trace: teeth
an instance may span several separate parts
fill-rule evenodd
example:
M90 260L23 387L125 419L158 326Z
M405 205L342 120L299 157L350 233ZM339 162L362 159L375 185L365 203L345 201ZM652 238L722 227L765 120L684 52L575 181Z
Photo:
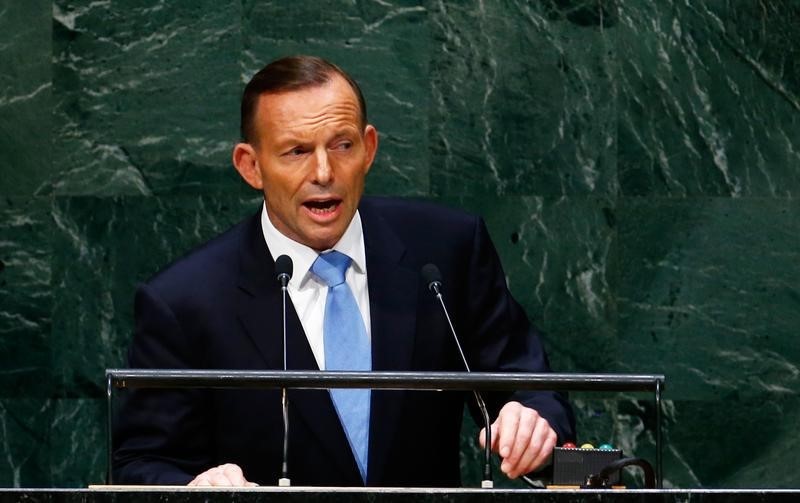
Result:
M315 202L310 202L306 204L310 211L316 214L323 214L328 213L334 210L338 204L337 202L333 201L317 201Z

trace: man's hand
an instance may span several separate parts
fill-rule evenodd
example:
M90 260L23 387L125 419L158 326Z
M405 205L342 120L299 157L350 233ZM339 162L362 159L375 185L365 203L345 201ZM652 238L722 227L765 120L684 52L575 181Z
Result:
M235 464L225 464L212 468L196 476L187 486L197 486L201 487L214 486L245 487L256 487L258 484L246 480L240 467Z
M492 433L492 450L500 455L502 460L500 469L511 479L530 472L543 465L551 454L555 445L557 436L546 419L542 418L536 410L524 406L518 402L513 401L506 404L501 410L496 421L491 425ZM479 440L481 447L485 447L485 427L480 431Z

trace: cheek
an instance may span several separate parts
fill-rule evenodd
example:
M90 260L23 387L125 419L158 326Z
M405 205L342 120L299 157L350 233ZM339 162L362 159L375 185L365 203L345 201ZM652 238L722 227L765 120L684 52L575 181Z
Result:
M265 191L271 196L277 200L281 200L285 201L291 199L298 191L302 186L302 178L289 176L279 173L272 173L265 178Z
M363 158L359 157L357 158L349 159L341 164L343 171L346 175L345 176L350 183L354 185L361 183L363 183L367 170Z

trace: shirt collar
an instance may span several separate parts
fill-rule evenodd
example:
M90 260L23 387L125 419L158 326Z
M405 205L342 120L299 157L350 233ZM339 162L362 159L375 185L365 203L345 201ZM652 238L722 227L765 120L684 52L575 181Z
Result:
M299 287L305 283L311 266L319 254L313 249L289 238L276 229L270 220L265 202L262 207L261 218L261 225L267 247L274 260L281 255L286 254L292 259L294 271L297 280L295 284ZM352 265L357 273L366 274L366 263L362 224L359 212L357 210L344 233L331 250L335 250L347 255L352 259Z

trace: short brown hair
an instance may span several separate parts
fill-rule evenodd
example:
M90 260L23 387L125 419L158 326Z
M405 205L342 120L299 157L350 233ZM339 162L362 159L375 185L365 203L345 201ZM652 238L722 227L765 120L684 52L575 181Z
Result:
M366 104L358 84L346 73L336 65L321 58L313 56L299 55L281 58L270 63L253 76L246 86L242 96L241 105L240 132L242 141L252 143L256 136L255 127L255 116L258 99L262 94L267 94L294 91L317 86L322 86L330 81L332 76L338 75L345 79L356 95L360 109L361 128L365 127L367 123Z

